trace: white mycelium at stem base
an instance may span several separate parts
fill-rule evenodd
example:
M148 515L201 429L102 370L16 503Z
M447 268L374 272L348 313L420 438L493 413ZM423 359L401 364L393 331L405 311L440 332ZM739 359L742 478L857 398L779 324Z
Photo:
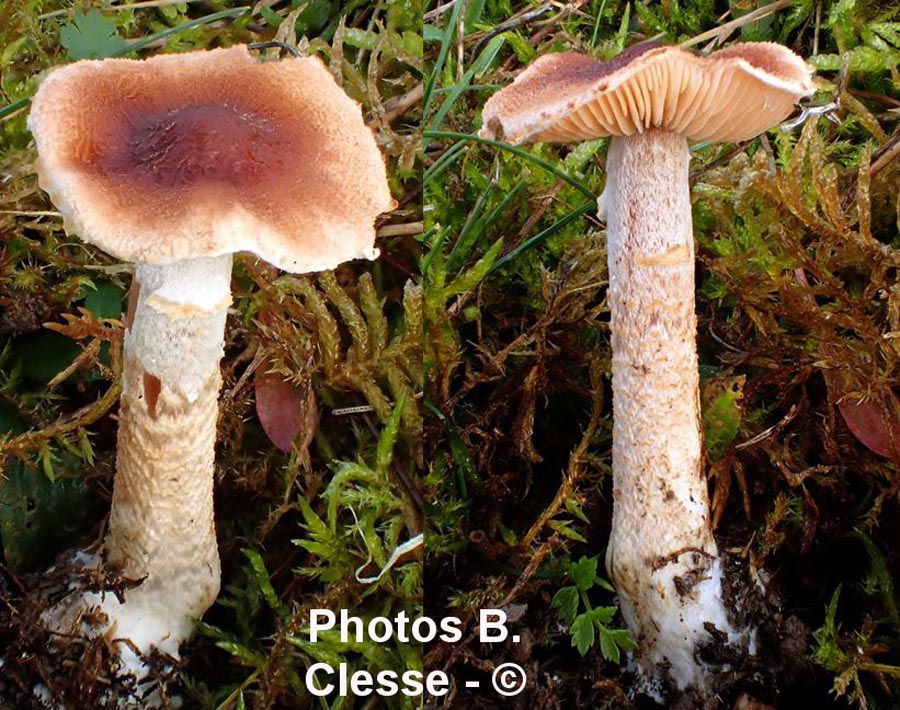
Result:
M628 137L614 137L609 150L606 188L598 203L607 223L612 350L614 512L611 538L607 552L607 567L619 592L624 618L641 651L637 661L651 676L666 663L678 687L703 686L703 674L694 657L700 645L711 642L706 623L734 637L722 600L722 571L711 529L707 483L702 467L694 299L694 251L688 181L689 152L686 139L668 131L650 130Z
M218 364L222 356L225 321L230 299L231 255L185 260L162 266L140 266L134 276L139 289L132 325L125 337L123 383L120 405L117 468L109 526L103 549L107 560L129 579L145 579L140 586L126 591L124 606L108 593L102 607L109 618L109 636L129 638L142 650L155 646L177 656L178 645L192 634L191 617L199 617L212 604L219 590L220 572L213 515L214 460L218 396L221 380Z

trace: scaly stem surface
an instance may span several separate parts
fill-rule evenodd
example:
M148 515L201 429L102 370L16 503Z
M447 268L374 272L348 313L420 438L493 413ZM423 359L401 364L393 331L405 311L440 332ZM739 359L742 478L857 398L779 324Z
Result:
M646 676L659 677L666 666L678 688L704 686L705 671L695 657L699 645L711 641L706 622L733 637L721 597L721 569L716 544L711 532L707 483L702 467L694 286L694 256L688 176L689 154L686 140L671 132L650 130L633 136L613 138L607 162L608 182L599 204L607 220L612 347L614 508L611 541L607 551L607 568L620 595L623 614L638 645L637 659Z
M193 633L190 617L200 617L214 601L221 582L213 515L214 458L218 399L226 311L230 301L230 280L232 257L228 256L181 261L161 266L139 266L134 275L139 288L132 323L125 340L123 382L119 418L117 469L108 533L103 546L107 562L120 568L124 577L144 580L137 588L126 590L124 605L107 592L101 607L110 618L108 633L113 638L128 638L144 653L153 645L176 656L179 644Z

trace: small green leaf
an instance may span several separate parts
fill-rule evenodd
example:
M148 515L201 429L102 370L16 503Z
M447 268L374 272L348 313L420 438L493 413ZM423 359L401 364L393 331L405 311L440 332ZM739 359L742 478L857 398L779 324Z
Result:
M290 612L278 597L271 583L269 575L264 562L260 554L254 550L250 549L243 549L242 552L249 561L256 581L263 596L270 607L279 617L286 618Z
M593 644L595 637L595 632L594 623L589 612L578 616L574 619L571 625L572 645L576 647L580 654L584 656Z
M321 539L326 539L330 537L330 532L328 527L322 520L313 510L307 501L301 495L297 500L304 518L304 523L311 536Z
M550 528L568 538L580 542L585 543L588 541L579 533L571 528L571 521L561 520L555 520L548 523Z
M356 48L371 51L377 45L380 35L374 32L363 29L349 27L344 32L343 40L346 45Z
M601 627L599 630L601 652L604 658L617 664L620 659L620 651L609 629Z
M265 660L248 648L241 644L231 641L218 641L214 644L219 648L228 653L238 661L243 664L252 667L263 664Z
M344 650L342 646L337 639L320 632L318 641L313 643L299 636L287 636L286 640L304 651L317 661L329 664L336 669L344 659L340 656L340 651Z
M571 625L577 613L579 601L579 595L577 587L571 586L567 586L558 590L551 601L552 608L556 609L560 620L567 624Z
M615 607L597 607L588 612L593 620L599 625L603 625L611 622L615 612Z
M839 643L839 634L840 626L836 621L836 614L842 586L838 584L826 608L825 616L822 627L813 632L816 645L813 654L815 660L831 671L836 672L843 668L846 655L841 649Z
M611 583L604 579L598 576L596 580L596 584L602 589L611 593L615 593L615 587Z
M504 239L500 238L492 245L482 258L477 261L470 269L459 276L446 286L443 295L446 300L474 289L488 274L498 256L503 244Z
M392 462L394 446L400 427L401 417L405 404L405 397L401 395L398 399L390 416L378 440L376 455L376 469L383 474L387 472Z
M502 522L498 521L498 529L504 542L509 546L512 547L518 544L518 537L514 531L505 526Z
M597 578L598 557L582 557L578 562L571 564L569 572L570 576L579 590L586 591L590 590L594 585Z
M580 504L572 497L567 497L564 504L567 511L583 522L589 524L590 520L584 512Z
M94 461L94 454L93 447L90 441L89 432L83 428L79 428L77 431L78 447L78 455L89 465L93 465Z
M45 443L39 450L39 456L44 474L49 481L54 482L56 479L56 469L55 467L58 461L58 458L49 444Z
M636 644L626 629L611 629L601 626L599 630L601 652L604 658L615 663L619 663L621 656L620 651L629 651L635 648Z
M575 145L562 162L562 169L571 176L579 177L579 173L588 165L609 141L605 138L596 139L583 141Z
M80 59L96 59L114 56L122 52L128 47L128 43L119 35L115 23L101 14L99 10L91 10L87 13L76 12L74 19L60 29L60 42L66 48L68 58L73 60Z
M331 548L328 544L316 542L308 540L298 539L293 539L292 543L307 551L311 554L319 557L327 559L331 553Z

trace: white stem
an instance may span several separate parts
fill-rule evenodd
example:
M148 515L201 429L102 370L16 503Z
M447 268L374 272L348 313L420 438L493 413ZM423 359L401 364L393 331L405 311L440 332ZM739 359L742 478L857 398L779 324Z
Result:
M650 130L638 135L613 138L607 162L608 182L599 204L607 222L612 348L614 513L606 565L620 595L623 615L638 644L636 657L645 676L661 678L666 667L677 687L704 687L705 670L695 656L699 646L711 642L706 622L734 638L721 597L721 566L711 529L707 483L702 467L694 290L694 252L688 177L689 153L686 140L671 132Z
M221 582L213 515L214 452L225 320L230 298L231 256L187 260L161 266L139 266L134 275L139 288L132 325L125 338L123 388L120 402L117 468L108 533L104 545L107 562L121 568L124 577L144 580L138 587L126 591L124 605L107 592L101 607L109 617L108 636L129 639L144 653L153 645L176 656L179 644L192 634L191 617L200 617L214 601Z

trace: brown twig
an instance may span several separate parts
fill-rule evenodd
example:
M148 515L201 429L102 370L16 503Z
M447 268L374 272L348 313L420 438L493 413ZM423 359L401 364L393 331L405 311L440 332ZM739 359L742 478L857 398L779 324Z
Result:
M882 171L895 159L900 155L900 132L893 135L888 142L877 151L869 171L870 177L873 177Z
M417 86L403 94L392 98L385 102L383 106L384 114L383 118L386 123L390 123L402 115L413 106L420 102L423 97L424 87L421 82Z
M37 449L44 442L50 439L90 425L105 415L117 400L121 390L121 382L118 377L101 398L69 415L61 417L54 423L37 431L30 431L0 442L0 457L9 453L20 455L27 451Z
M424 223L420 221L414 222L386 225L377 229L377 237L384 237L407 236L413 235L422 234L424 230Z

